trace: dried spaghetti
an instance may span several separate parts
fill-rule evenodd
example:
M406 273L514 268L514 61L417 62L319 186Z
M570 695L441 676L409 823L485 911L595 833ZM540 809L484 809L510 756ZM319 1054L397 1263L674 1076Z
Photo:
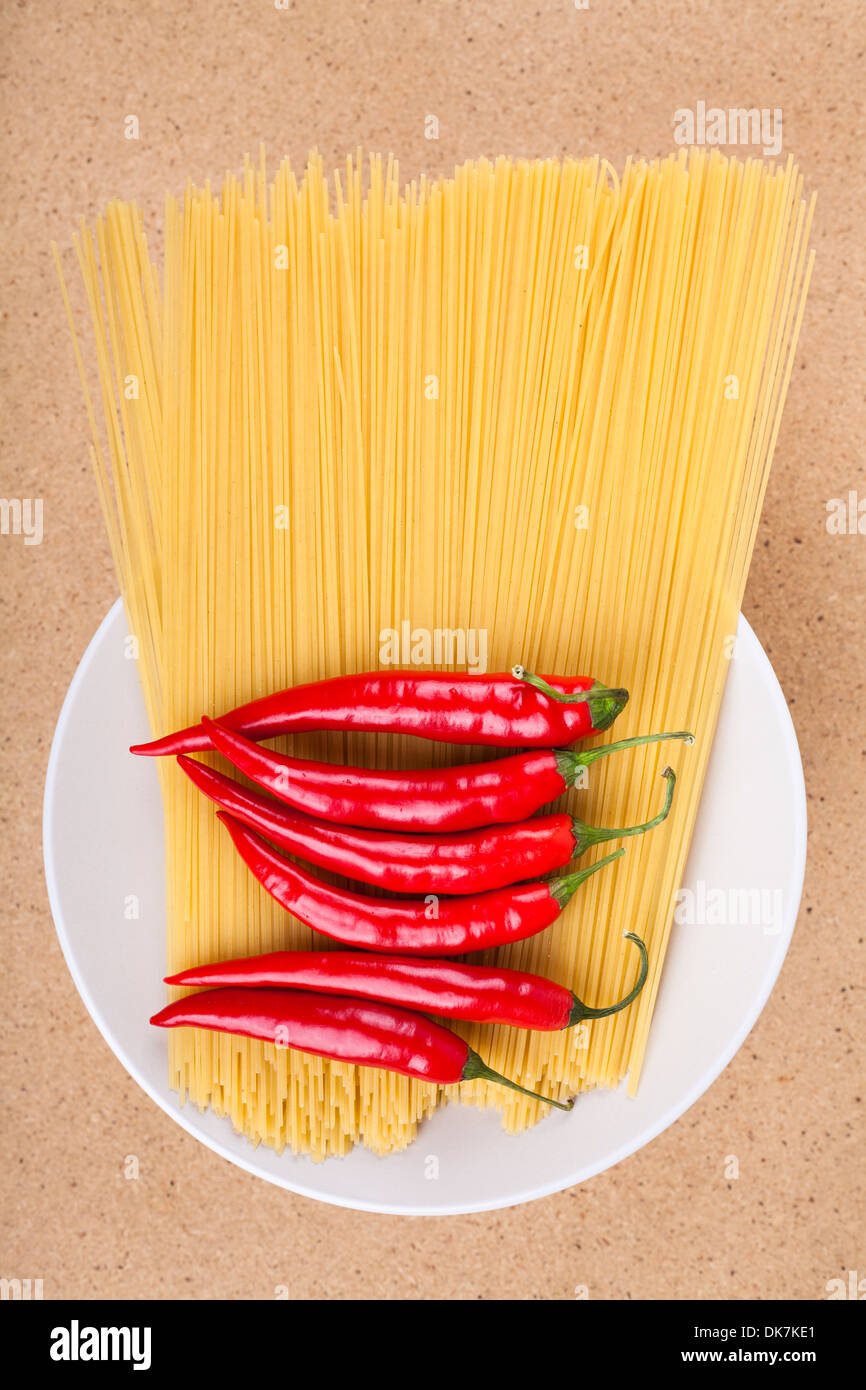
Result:
M268 186L264 167L167 201L161 281L135 207L117 202L75 243L93 325L104 428L88 398L97 478L155 735L281 687L380 665L380 634L397 631L485 633L488 670L602 671L633 692L616 737L654 729L694 729L698 745L679 756L680 790L667 826L635 842L617 868L593 876L554 928L496 953L499 963L551 976L592 1003L622 996L634 967L621 935L631 927L648 941L649 984L631 1010L572 1033L543 1034L487 1025L464 1031L493 1067L552 1097L639 1077L678 884L693 826L809 280L809 221L798 172L694 152L651 163L629 163L619 179L599 160L467 162L451 178L400 187L395 163L350 161L332 191L315 156L299 184L286 162ZM185 1029L170 1039L170 1083L196 1103L226 1114L252 1140L324 1157L360 1141L383 1153L402 1147L442 1096L501 1108L507 1128L521 1130L541 1113L535 1101L474 1081L455 1091L230 1036ZM314 942L313 933L278 910L236 856L209 803L172 764L164 767L169 969ZM588 785L562 802L585 818L621 825L647 816L665 753L651 746L593 766ZM296 737L283 751L356 764L407 766L482 756L480 750L419 749L406 739L334 735Z

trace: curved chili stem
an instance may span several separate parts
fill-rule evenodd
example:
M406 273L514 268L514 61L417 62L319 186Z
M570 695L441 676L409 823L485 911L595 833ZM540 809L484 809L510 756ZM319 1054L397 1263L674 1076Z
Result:
M590 865L569 875L552 877L547 880L547 886L551 896L556 900L562 912L578 887L590 876L608 864L624 855L626 850L621 848L602 858Z
M588 750L559 749L554 751L558 771L568 787L573 785L581 769L613 752L641 745L676 739L683 740L689 745L693 745L695 741L694 735L686 730L648 735L634 736Z
M562 703L588 702L594 729L602 732L611 725L628 702L629 692L623 688L609 688L596 681L586 690L567 693L557 690L541 677L526 670L523 666L518 664L512 667L511 673L515 679L525 682L555 701Z
M467 1060L462 1073L462 1080L485 1080L508 1087L530 1098L566 1111L573 1110L574 1099L563 1102L538 1094L520 1085L489 1067L476 1052L470 1048Z
M676 779L673 769L667 766L661 774L669 781L664 806L657 815L643 824L621 828L606 828L589 826L575 819L573 823L573 829L576 847L575 853L579 855L591 846L611 840L645 833L663 822L669 813L673 797Z
M601 1008L593 1008L584 1004L577 996L573 994L574 1003L568 1020L564 1027L569 1028L582 1021L599 1018L615 1014L628 1007L641 992L648 974L648 955L645 943L635 933L625 932L625 938L636 944L641 954L641 966L638 980L630 992L616 1004Z

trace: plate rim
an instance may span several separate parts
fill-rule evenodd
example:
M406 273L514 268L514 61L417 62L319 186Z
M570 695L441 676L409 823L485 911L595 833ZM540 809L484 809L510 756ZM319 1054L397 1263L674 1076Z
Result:
M84 684L105 630L114 622L124 600L116 598L91 637L66 691L51 741L44 786L42 819L43 865L52 918L65 963L92 1022L124 1069L165 1114L197 1141L252 1176L300 1196L345 1209L399 1216L451 1216L506 1209L565 1191L617 1166L670 1128L722 1075L757 1023L780 974L797 921L805 875L807 852L807 804L805 778L795 725L779 681L768 656L746 616L740 611L738 625L756 649L769 698L774 703L796 794L794 807L795 837L792 849L791 878L785 898L789 915L779 936L777 949L769 961L752 1009L709 1069L634 1141L626 1141L600 1162L594 1162L569 1174L491 1201L453 1202L434 1207L406 1203L398 1205L322 1192L294 1179L261 1171L243 1152L237 1152L219 1139L203 1132L185 1112L194 1108L179 1104L170 1090L163 1092L152 1085L105 1019L76 962L63 914L50 834L60 751L80 687Z

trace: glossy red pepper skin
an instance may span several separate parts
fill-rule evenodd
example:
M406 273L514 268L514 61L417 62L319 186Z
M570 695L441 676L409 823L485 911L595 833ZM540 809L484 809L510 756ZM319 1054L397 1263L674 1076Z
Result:
M316 817L366 828L398 828L411 832L468 830L484 826L524 820L565 792L570 784L559 767L575 756L543 749L476 764L416 771L373 770L287 757L262 747L219 722L201 721L214 747L245 776L295 808Z
M195 785L224 809L290 853L329 871L396 893L466 894L483 892L521 880L538 878L566 865L578 850L573 817L562 813L539 817L513 824L439 835L406 834L341 826L303 815L182 754L177 760Z
M194 968L167 977L166 983L179 986L267 988L290 988L373 999L427 1013L479 1022L497 1022L521 1028L549 1031L567 1027L573 1010L574 996L570 990L546 978L526 972L447 961L416 960L352 951L281 951Z
M260 837L232 817L220 812L219 817L228 829L237 850L257 880L279 904L312 929L343 944L382 953L435 956L460 955L532 937L554 922L578 885L597 870L624 853L621 849L588 867L558 880L514 885L483 894L437 900L375 898L327 885L278 853Z
M191 968L166 978L166 982L179 987L224 986L256 989L289 988L364 998L469 1021L503 1024L547 1032L570 1027L583 1020L610 1016L627 1008L644 988L649 964L645 943L631 932L625 936L637 946L642 959L638 979L628 994L615 1003L599 1008L587 1006L570 990L546 978L520 971L448 961L377 955L365 952L281 951Z
M461 1081L470 1050L466 1042L448 1029L412 1012L384 1004L300 991L265 989L224 988L186 997L169 1004L150 1020L159 1027L195 1026L256 1038L335 1060L387 1069L437 1084L452 1084Z
M560 1102L529 1091L488 1067L463 1039L423 1015L389 1005L336 996L289 990L227 988L210 990L175 1001L151 1018L151 1024L161 1027L193 1026L259 1039L338 1061L390 1070L431 1084L448 1085L471 1079L483 1079L512 1088L532 1098L568 1110L574 1102Z
M622 749L675 739L693 740L687 732L640 735L611 744L581 749L537 750L476 764L425 770L381 770L330 764L288 757L263 747L215 721L203 717L202 724L214 746L242 774L289 805L308 814L338 823L376 829L397 829L415 833L460 831L524 820L575 785L580 774L594 762Z
M627 692L601 689L598 695L576 703L560 703L510 673L468 675L461 673L421 673L406 671L382 671L337 677L290 688L243 705L221 716L224 725L258 741L286 734L322 730L363 731L413 735L441 742L506 747L562 747L609 727L627 701ZM201 751L211 747L210 739L199 723L150 743L132 746L132 752L150 756ZM545 680L561 694L590 690L593 679L549 676Z

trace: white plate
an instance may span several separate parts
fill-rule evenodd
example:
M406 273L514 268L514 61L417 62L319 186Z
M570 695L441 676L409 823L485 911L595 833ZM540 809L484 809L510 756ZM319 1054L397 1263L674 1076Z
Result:
M147 1020L164 1002L164 877L161 803L152 763L128 755L129 743L149 737L135 663L124 658L125 618L119 599L93 637L65 698L50 754L44 806L44 855L49 895L57 931L71 974L96 1025L127 1070L159 1105L191 1134L230 1161L273 1183L332 1204L398 1214L453 1214L497 1208L547 1195L593 1176L633 1153L675 1121L717 1078L753 1027L780 971L797 915L805 866L806 834L805 788L796 737L781 689L754 633L742 617L683 887L695 892L695 916L707 919L722 899L727 905L728 925L674 924L638 1096L630 1100L623 1088L582 1096L573 1114L554 1113L519 1137L503 1134L496 1113L446 1106L423 1124L416 1142L404 1153L380 1159L359 1146L346 1158L319 1163L251 1146L226 1120L181 1104L167 1085L166 1040ZM124 909L131 894L139 898L140 916L128 921ZM428 1155L438 1158L438 1178L429 1177Z

